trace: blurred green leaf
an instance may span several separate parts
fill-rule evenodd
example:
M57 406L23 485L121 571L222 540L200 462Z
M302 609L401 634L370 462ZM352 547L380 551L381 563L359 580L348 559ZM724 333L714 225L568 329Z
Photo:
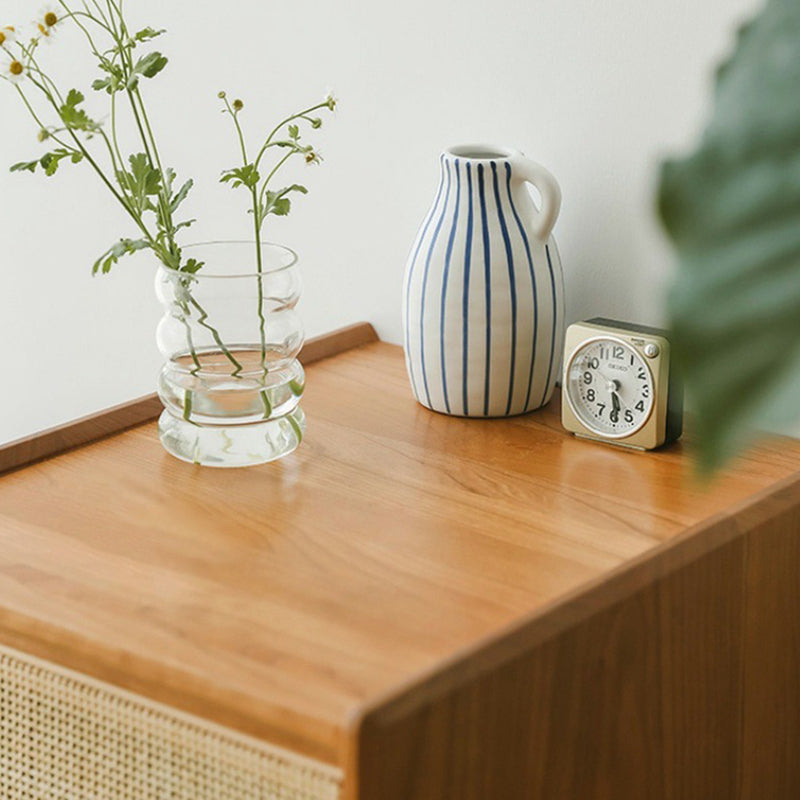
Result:
M670 300L675 353L686 380L687 391L696 413L700 468L707 472L716 470L750 441L758 428L783 428L800 417L800 102L800 2L771 0L760 15L740 29L734 55L718 70L712 117L696 151L688 157L663 164L659 197L660 215L679 255L679 270Z

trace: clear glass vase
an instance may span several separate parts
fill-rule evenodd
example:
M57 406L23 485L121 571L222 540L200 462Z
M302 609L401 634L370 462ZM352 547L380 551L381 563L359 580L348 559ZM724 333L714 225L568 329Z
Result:
M169 453L183 460L207 466L240 467L268 462L291 453L301 442L306 422L299 404L305 385L305 374L297 358L304 341L303 326L295 309L301 290L296 254L287 248L267 243L260 244L260 268L255 242L217 242L183 247L184 257L204 264L194 275L159 266L155 289L165 311L157 330L158 347L166 360L159 376L158 391L165 408L159 420L160 441Z

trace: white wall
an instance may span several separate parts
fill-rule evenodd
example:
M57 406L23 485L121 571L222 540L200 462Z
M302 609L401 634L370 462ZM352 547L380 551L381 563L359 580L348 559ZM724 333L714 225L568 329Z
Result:
M127 3L134 20L170 29L157 44L172 60L164 75L146 87L166 160L199 182L190 210L202 220L189 239L244 238L250 229L238 195L215 183L220 169L237 163L234 143L215 96L220 87L246 100L246 121L254 133L283 113L333 87L342 100L335 120L317 133L326 161L322 168L300 175L312 188L289 219L274 222L267 236L297 248L303 260L306 290L302 309L311 335L363 318L374 322L383 338L398 342L401 275L406 253L433 194L439 149L449 144L480 140L516 146L548 167L563 184L564 206L556 231L565 267L569 319L598 314L658 323L661 293L671 262L652 215L653 186L659 158L689 143L701 127L709 96L712 65L729 49L735 24L760 4L753 0L460 0L277 2L273 0L230 0L225 5L139 0ZM0 442L151 391L160 360L153 333L160 313L152 291L153 264L146 254L118 266L109 277L90 278L89 264L129 227L85 168L66 169L53 179L0 172L0 330L3 368L0 372ZM0 164L30 158L40 150L34 130L8 86L1 86ZM64 64L77 40L64 37L45 53L50 65ZM21 0L7 0L1 9L11 23L30 6Z

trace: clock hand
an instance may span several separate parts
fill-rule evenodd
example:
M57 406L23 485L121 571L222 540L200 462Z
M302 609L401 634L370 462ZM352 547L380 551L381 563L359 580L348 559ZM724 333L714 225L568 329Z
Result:
M607 388L612 396L612 402L614 410L619 411L623 408L627 410L629 408L628 404L621 400L618 391L622 385L618 379L609 379L604 373L597 369L598 374L607 382Z

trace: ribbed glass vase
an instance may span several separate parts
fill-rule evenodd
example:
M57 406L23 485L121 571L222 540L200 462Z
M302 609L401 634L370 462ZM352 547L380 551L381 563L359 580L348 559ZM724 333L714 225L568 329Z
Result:
M158 347L165 359L157 387L165 409L159 421L160 440L168 452L182 460L206 466L239 467L269 462L293 451L301 441L306 421L299 405L306 377L297 356L304 342L304 329L295 309L301 289L295 252L271 243L238 242L216 242L183 247L184 258L204 263L194 275L159 266L155 289L165 311L157 330Z

